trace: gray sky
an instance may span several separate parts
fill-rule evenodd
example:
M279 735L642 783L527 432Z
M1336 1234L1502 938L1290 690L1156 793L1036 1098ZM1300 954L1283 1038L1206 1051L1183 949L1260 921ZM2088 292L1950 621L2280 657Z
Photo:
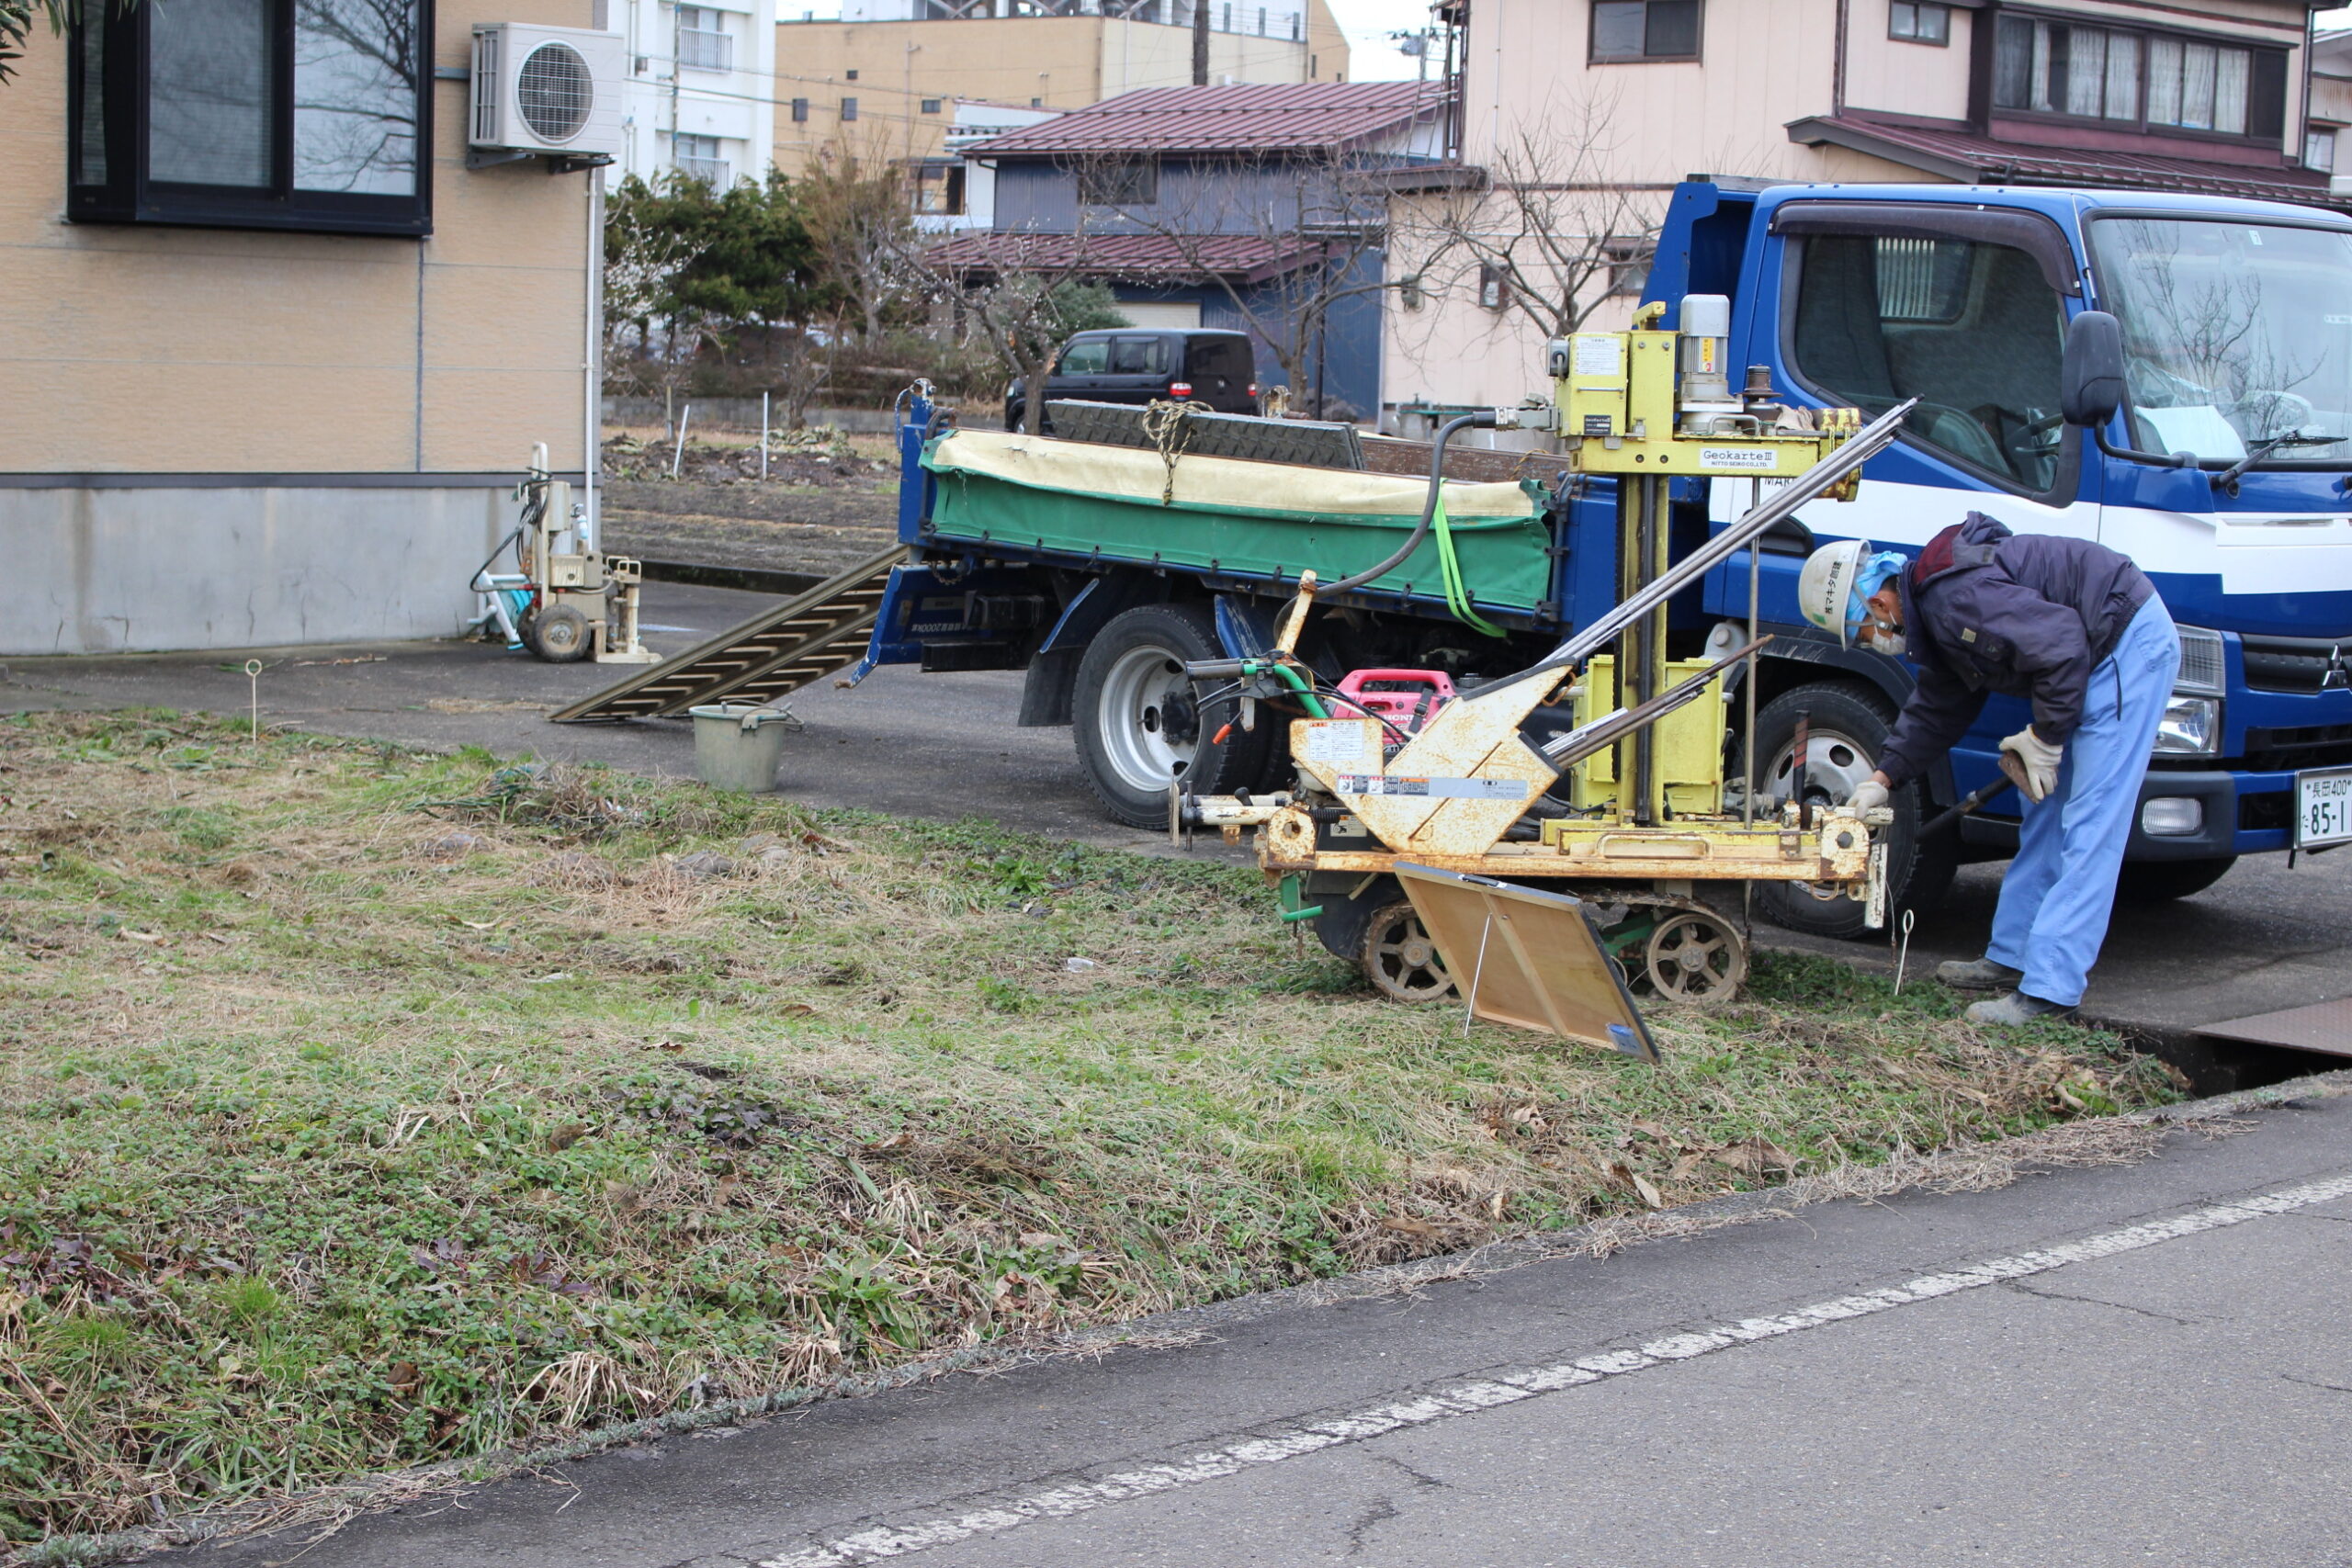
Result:
M1410 78L1418 73L1416 61L1398 52L1387 34L1413 30L1429 25L1429 0L1329 0L1331 9L1351 40L1353 79L1363 80Z

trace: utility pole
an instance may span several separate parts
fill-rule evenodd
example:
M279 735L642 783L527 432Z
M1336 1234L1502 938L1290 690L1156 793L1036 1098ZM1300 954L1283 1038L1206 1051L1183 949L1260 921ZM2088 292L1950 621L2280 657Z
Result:
M1195 86L1206 86L1209 82L1210 42L1210 0L1193 0L1192 51L1192 82Z

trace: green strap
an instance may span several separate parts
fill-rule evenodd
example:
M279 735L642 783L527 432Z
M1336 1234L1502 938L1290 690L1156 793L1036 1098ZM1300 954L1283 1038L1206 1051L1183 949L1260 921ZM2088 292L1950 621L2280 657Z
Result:
M1487 636L1500 637L1508 633L1481 617L1473 607L1464 585L1452 538L1444 496L1441 486L1434 511L1433 521L1447 604L1457 620Z

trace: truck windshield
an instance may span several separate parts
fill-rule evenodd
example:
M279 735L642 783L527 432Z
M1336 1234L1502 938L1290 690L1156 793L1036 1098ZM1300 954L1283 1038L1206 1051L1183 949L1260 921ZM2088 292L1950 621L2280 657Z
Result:
M2155 454L2192 453L2205 464L2235 464L2268 443L2278 443L2261 462L2341 461L2352 452L2352 233L2334 230L2199 220L2116 218L2090 224L2092 258L2106 308L2118 317L2123 333L2134 446Z

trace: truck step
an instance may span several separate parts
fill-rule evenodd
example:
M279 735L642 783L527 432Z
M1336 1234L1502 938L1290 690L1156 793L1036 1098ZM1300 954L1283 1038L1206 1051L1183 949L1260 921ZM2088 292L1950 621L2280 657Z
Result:
M909 557L906 546L895 546L676 657L641 671L549 716L554 723L579 723L676 716L695 705L724 701L746 705L767 704L854 662L865 649L893 569Z

